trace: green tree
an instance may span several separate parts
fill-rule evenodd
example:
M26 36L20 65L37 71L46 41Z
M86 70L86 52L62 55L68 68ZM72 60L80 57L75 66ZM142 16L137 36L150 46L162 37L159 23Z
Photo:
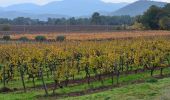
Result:
M163 10L165 11L166 15L170 17L170 3L167 4L167 6L166 4L164 8L163 6Z
M141 19L141 23L148 29L159 29L159 20L163 15L163 10L162 9L158 7L153 5L153 6L150 7L144 14Z
M96 12L92 15L91 22L92 24L96 24L97 25L101 23L101 17L99 13L97 12Z
M169 30L170 28L170 17L164 17L159 20L159 24L161 29Z

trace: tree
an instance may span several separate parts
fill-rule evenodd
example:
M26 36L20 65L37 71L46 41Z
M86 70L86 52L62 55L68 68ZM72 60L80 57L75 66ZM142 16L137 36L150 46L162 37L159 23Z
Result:
M170 28L170 17L164 17L159 20L159 24L161 29L169 30Z
M18 17L13 19L1 18L0 19L0 24L9 25L7 24L12 25L67 25L65 24L74 25L92 25L90 24L97 25L125 25L123 24L127 25L131 25L134 21L134 18L130 16L125 15L119 16L109 16L101 15L97 12L96 12L89 18L78 18L74 17L66 18L49 18L45 21L44 19L43 21L38 19L34 19L22 17Z
M170 3L169 3L163 7L163 9L166 13L168 17L169 16L170 18Z
M136 17L136 21L143 24L146 29L154 29L152 30L159 29L165 29L165 30L169 29L170 24L169 26L170 21L169 23L170 13L170 4L166 4L168 5L164 5L166 6L161 8L160 7L154 6L154 5L149 8L144 14L144 15Z
M92 15L91 19L91 23L97 25L101 23L101 18L99 13L97 12L96 12Z
M69 25L76 25L76 20L73 16L72 18L69 18L68 21Z
M159 29L159 20L162 15L162 9L158 7L153 5L153 6L150 7L144 14L141 19L141 23L148 29Z

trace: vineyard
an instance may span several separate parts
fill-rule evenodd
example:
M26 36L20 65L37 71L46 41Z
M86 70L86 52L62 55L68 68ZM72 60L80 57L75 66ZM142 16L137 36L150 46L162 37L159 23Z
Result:
M99 91L103 88L106 89L111 87L113 88L120 84L128 83L132 81L141 83L144 80L139 80L139 79L122 81L122 79L126 79L129 75L140 75L146 73L151 73L147 77L161 76L165 76L170 74L169 66L170 64L170 42L169 38L162 37L144 38L135 38L134 39L102 41L76 41L48 43L14 43L0 44L0 78L1 82L0 85L1 87L0 92L3 93L21 91L25 92L42 90L46 91L41 95L45 94L46 96L65 95L64 93L58 93L58 90L73 89L74 91L74 87L82 86L84 84L88 84L84 90L84 91L89 92L91 87L95 91ZM74 95L80 95L82 91L76 91L65 94L76 96ZM110 80L109 83L104 82Z

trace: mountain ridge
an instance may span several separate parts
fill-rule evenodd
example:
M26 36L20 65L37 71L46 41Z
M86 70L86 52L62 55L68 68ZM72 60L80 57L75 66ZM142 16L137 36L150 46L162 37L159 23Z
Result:
M91 16L94 12L98 12L102 14L103 15L118 16L123 15L127 15L134 16L143 14L151 5L155 5L161 7L162 7L167 3L165 2L161 2L146 0L139 0L130 4L126 3L107 3L100 0L64 0L60 1L55 1L48 3L44 5L39 5L31 3L27 3L11 5L6 7L0 7L0 18L7 18L12 19L18 17L28 17L36 19L45 20L47 20L49 17L54 18L58 18L67 17L65 18L72 17L78 17L87 16L85 17Z
M148 0L139 0L135 2L125 6L126 7L123 7L116 11L111 13L110 15L118 15L116 16L123 15L127 15L134 16L141 15L148 9L149 9L150 6L155 5L159 7L162 7L168 3L164 2L154 1Z
M104 12L108 12L115 11L124 6L128 4L126 3L106 3L102 1L98 0L63 0L61 1L54 1L44 5L38 5L30 3L17 4L5 7L4 6L2 10L5 12L6 11L13 11L25 13L43 14L49 14L66 15L72 17L72 16L76 17L83 16L91 15L93 12L97 12L99 11Z

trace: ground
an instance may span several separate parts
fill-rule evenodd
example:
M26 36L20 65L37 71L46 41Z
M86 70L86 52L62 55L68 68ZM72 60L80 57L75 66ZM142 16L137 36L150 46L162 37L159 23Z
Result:
M89 95L82 96L76 97L68 97L58 99L60 100L170 100L170 78L163 78L165 79L161 79L156 83L143 83L134 85L130 85L119 88L115 88L107 91L104 91L102 92ZM38 98L33 97L38 94L43 94L40 92L31 92L31 91L26 94L22 93L14 93L4 94L0 94L0 100L35 100ZM50 98L46 98L42 99L41 97L41 100L52 100L56 99L52 97Z
M156 83L144 83L132 85L129 85L124 87L113 89L99 93L84 96L76 97L66 98L63 100L170 100L170 78L164 78L166 79L161 79Z
M29 90L25 93L24 94L22 90L13 92L5 93L4 94L0 93L0 100L59 100L111 100L170 100L170 79L169 77L157 80L159 81L157 82L153 82L151 83L146 81L146 79L151 77L149 72L145 72L147 73L141 73L130 75L124 75L120 76L120 78L119 82L121 83L125 83L127 85L122 85L119 87L111 87L104 90L100 90L96 92L90 93L86 91L92 88L99 88L103 85L99 82L92 82L90 86L86 83L80 84L73 86L72 87L73 84L67 87L57 89L56 92L60 94L67 94L63 96L58 96L58 95L47 97L43 96L44 94L44 90L39 88L34 89L29 87L31 87L33 82L29 81L26 82L26 86ZM145 36L170 36L170 32L168 31L135 31L131 32L117 32L95 33L81 33L59 34L52 33L48 34L13 34L11 35L12 39L16 39L22 37L22 36L26 36L30 39L34 39L35 36L39 35L43 35L47 36L48 39L54 39L58 35L66 35L67 40L79 40L108 39L127 38ZM20 80L19 79L18 77L17 81L11 82L8 85L9 88L13 88L22 89L22 84ZM70 93L74 93L75 92L86 92L85 95L78 96L70 95L72 96L67 95ZM107 86L113 85L112 84L111 80L112 79L108 78L104 80L104 85ZM140 79L144 80L142 82L138 82L135 84L131 84L132 81L138 80ZM54 81L46 79L45 78L46 83L50 84ZM40 85L42 84L40 80L36 80L36 85ZM164 75L165 74L169 73L169 69L165 70L164 71ZM156 71L153 73L159 75L160 71ZM52 89L49 89L49 93L52 94ZM76 77L81 78L83 78L80 76L85 76L85 74ZM116 79L114 79L114 84L116 84ZM0 84L0 87L2 87L2 84Z
M48 39L56 39L57 36L62 35L66 36L66 39L69 40L96 40L111 39L128 38L138 37L153 36L170 36L170 32L168 31L160 31L156 30L158 31L123 31L107 32L74 32L68 33L54 32L56 33L51 32L45 33L41 32L41 33L36 32L32 34L28 33L24 33L20 34L14 33L10 34L11 38L14 39L19 39L21 37L27 37L29 39L35 39L36 36L40 35L44 36ZM0 37L3 37L3 34L1 34Z
M41 95L44 95L44 91L42 89L34 90L27 91L27 93L23 93L23 91L16 92L4 94L0 94L0 100L170 100L170 78L168 77L169 78L158 79L158 81L156 82L148 82L146 81L141 83L133 84L129 84L119 87L111 88L107 90L103 91L100 91L96 93L88 94L81 96L71 97L73 96L64 96L60 97L56 95L56 96L45 97ZM57 92L64 93L68 93L76 91L82 91L80 90L88 87L85 85L79 85L81 86L77 86L71 87L71 86L67 88L62 89L58 89ZM132 79L136 80L136 78L139 78L149 76L146 74L138 74L136 75L130 75L125 78L121 78L122 82ZM100 84L99 81L96 85L96 83L92 83L96 86ZM108 81L104 83L107 85L110 81L108 79ZM52 93L52 91L49 92Z

